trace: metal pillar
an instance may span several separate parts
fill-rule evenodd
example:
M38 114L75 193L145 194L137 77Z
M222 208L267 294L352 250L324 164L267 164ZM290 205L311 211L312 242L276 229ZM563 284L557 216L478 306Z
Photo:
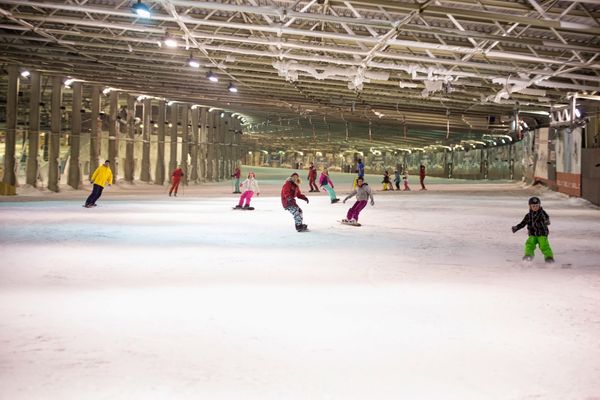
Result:
M72 99L71 122L70 154L68 181L69 186L75 189L79 189L81 185L80 154L81 119L82 97L82 82L72 82Z
M144 182L151 182L150 169L150 133L152 129L151 122L152 106L150 98L145 98L143 104L143 116L142 123L143 121L142 136L142 156L141 165L140 180Z
M118 135L119 129L118 125L119 123L117 118L118 114L118 101L119 93L116 91L111 91L109 97L109 131L108 154L108 158L113 175L113 182L117 182L118 168L117 162L118 152Z
M176 169L177 165L177 146L178 142L177 137L178 107L176 104L172 104L170 111L170 125L171 123L170 132L170 157L168 175L169 173L169 182L171 182L171 178L170 174Z
M189 105L184 103L181 107L182 116L181 118L182 128L182 132L181 163L184 174L182 182L186 186L188 182L188 165L189 143Z
M136 98L132 95L128 94L127 97L127 117L126 124L127 130L126 135L125 154L124 177L125 181L133 183L134 179L134 171L135 167L134 162L135 129L134 119L135 119Z
M32 71L30 77L30 88L29 121L28 148L28 153L26 175L26 183L34 187L37 187L37 180L39 173L39 149L40 127L40 109L41 87L41 75L39 71Z
M216 157L215 152L215 116L215 112L208 112L207 115L207 174L206 176L208 181L215 181L215 176L214 172L216 168L215 167L215 161Z
M55 192L59 192L59 185L58 185L60 173L60 141L62 113L61 107L62 97L62 81L63 77L59 76L53 76L52 81L51 119L51 128L49 148L48 171L48 189Z
M100 107L100 87L97 85L92 86L91 111L91 122L90 145L90 174L94 172L99 166L100 144L100 139L102 127L102 122L99 117Z
M202 182L206 181L207 159L207 119L208 109L204 107L200 108L199 123L199 173L200 181Z
M19 73L17 65L8 65L8 85L6 111L6 128L5 151L4 168L3 183L10 185L17 186L17 181L15 172L16 166L16 161L15 157L16 149L16 135L17 113L18 102L19 82Z
M164 100L159 100L158 117L158 133L157 156L155 178L155 184L163 185L165 178L165 166L164 157L165 153L164 149L165 137L165 115L166 109Z
M191 159L191 163L190 180L193 182L198 182L198 164L199 142L199 128L198 113L199 111L197 107L193 107L191 110L191 143L190 147Z

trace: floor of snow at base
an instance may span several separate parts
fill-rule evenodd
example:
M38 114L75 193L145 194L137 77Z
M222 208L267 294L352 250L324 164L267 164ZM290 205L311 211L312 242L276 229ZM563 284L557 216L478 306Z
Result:
M310 204L298 201L311 232L296 233L292 216L280 207L279 190L290 170L255 168L262 193L252 199L253 213L231 211L238 200L229 181L181 188L178 198L168 198L166 186L121 183L105 190L95 209L80 207L91 189L53 193L22 187L20 196L0 199L0 399L434 399L600 399L600 210L585 201L511 182L487 183L427 178L428 192L381 192L381 176L367 176L375 193L375 207L367 206L360 215L361 229L339 224L354 200L332 205L325 193L308 193ZM527 230L513 234L509 228L521 221L527 210L527 198L536 193L552 220L550 239L557 263L546 267L538 250L531 267L520 263ZM342 200L350 188L352 175L332 174L336 192Z

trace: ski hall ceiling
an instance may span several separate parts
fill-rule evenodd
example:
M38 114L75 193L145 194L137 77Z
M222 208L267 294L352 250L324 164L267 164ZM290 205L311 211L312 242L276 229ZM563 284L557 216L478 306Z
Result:
M371 134L371 125L382 140L409 133L417 144L447 139L452 134L484 134L508 129L503 120L518 109L522 118L532 124L542 121L552 105L566 104L570 93L596 95L600 88L600 0L395 0L361 1L309 0L226 0L204 1L176 0L143 1L81 0L0 0L0 63L16 63L24 68L41 70L46 75L56 74L119 89L130 94L151 96L222 108L247 116L247 129L268 135L269 127L300 126L304 129L337 126L335 134L344 135L344 125ZM147 6L151 17L141 19L133 10ZM176 47L167 47L165 39L176 40ZM219 82L208 81L207 74L217 75ZM239 90L235 94L227 90L231 84ZM199 66L191 67L189 61L197 61Z

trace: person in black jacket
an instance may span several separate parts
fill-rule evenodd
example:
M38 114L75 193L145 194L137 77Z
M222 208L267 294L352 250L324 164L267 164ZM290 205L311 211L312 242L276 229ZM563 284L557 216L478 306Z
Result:
M529 200L529 211L518 225L512 227L513 234L527 225L529 235L525 245L525 251L524 260L529 261L533 259L535 249L538 244L544 256L547 263L554 263L553 252L548 241L548 239L550 220L548 214L542 209L539 197L531 197Z

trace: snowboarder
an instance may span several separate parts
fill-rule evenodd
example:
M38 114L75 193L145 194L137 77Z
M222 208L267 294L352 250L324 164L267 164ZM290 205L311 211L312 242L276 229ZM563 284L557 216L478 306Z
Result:
M168 193L170 197L174 191L174 195L176 198L178 190L182 175L184 177L184 173L180 164L171 174L172 180L171 186Z
M531 197L528 202L529 206L529 211L518 225L512 227L512 232L514 233L526 226L527 226L529 236L525 244L525 254L522 260L529 261L533 260L536 245L538 245L545 258L546 263L554 263L553 252L548 241L547 237L549 233L548 225L550 225L550 220L548 215L541 206L541 200L537 197Z
M354 225L358 225L358 218L360 213L366 205L370 197L370 202L371 206L374 206L374 200L372 192L368 184L364 182L364 178L357 178L357 188L344 198L343 203L345 203L350 197L356 196L356 201L352 207L348 210L347 214L346 219L342 219L342 223L350 224Z
M250 206L250 202L255 192L258 197L260 194L260 192L257 180L256 179L255 173L252 171L248 173L247 179L242 182L241 187L244 190L240 197L238 205L233 208L238 209L243 209L252 210L255 208Z
M99 166L94 172L91 177L89 182L93 184L92 194L90 194L85 203L84 207L88 208L96 206L96 202L100 197L105 185L111 186L113 180L113 176L112 172L110 168L110 161L106 160L104 164Z
M283 208L292 214L295 222L295 227L298 232L303 232L308 230L307 224L303 224L303 213L301 208L297 204L295 198L299 198L309 203L309 199L300 192L300 185L301 181L297 173L293 173L285 182L281 191L281 199Z
M394 172L395 177L394 180L394 184L396 188L396 190L400 190L400 185L401 175L398 168L396 168Z
M358 159L357 170L358 177L364 179L365 169L365 167L362 161L362 159Z
M422 164L421 163L419 170L419 177L421 186L421 190L427 190L424 184L424 180L426 176L425 166Z
M324 168L320 176L319 181L320 184L322 188L326 190L329 195L331 203L333 204L339 202L339 200L336 196L336 194L334 190L333 191L334 186L330 178L329 179L328 169Z
M234 173L230 176L234 178L234 180L235 188L233 193L236 194L237 194L241 193L240 188L240 182L241 172L240 168L236 166L235 170L234 168Z
M317 170L313 163L311 162L309 166L308 177L307 176L309 183L310 188L309 192L319 192L318 186L316 184Z

